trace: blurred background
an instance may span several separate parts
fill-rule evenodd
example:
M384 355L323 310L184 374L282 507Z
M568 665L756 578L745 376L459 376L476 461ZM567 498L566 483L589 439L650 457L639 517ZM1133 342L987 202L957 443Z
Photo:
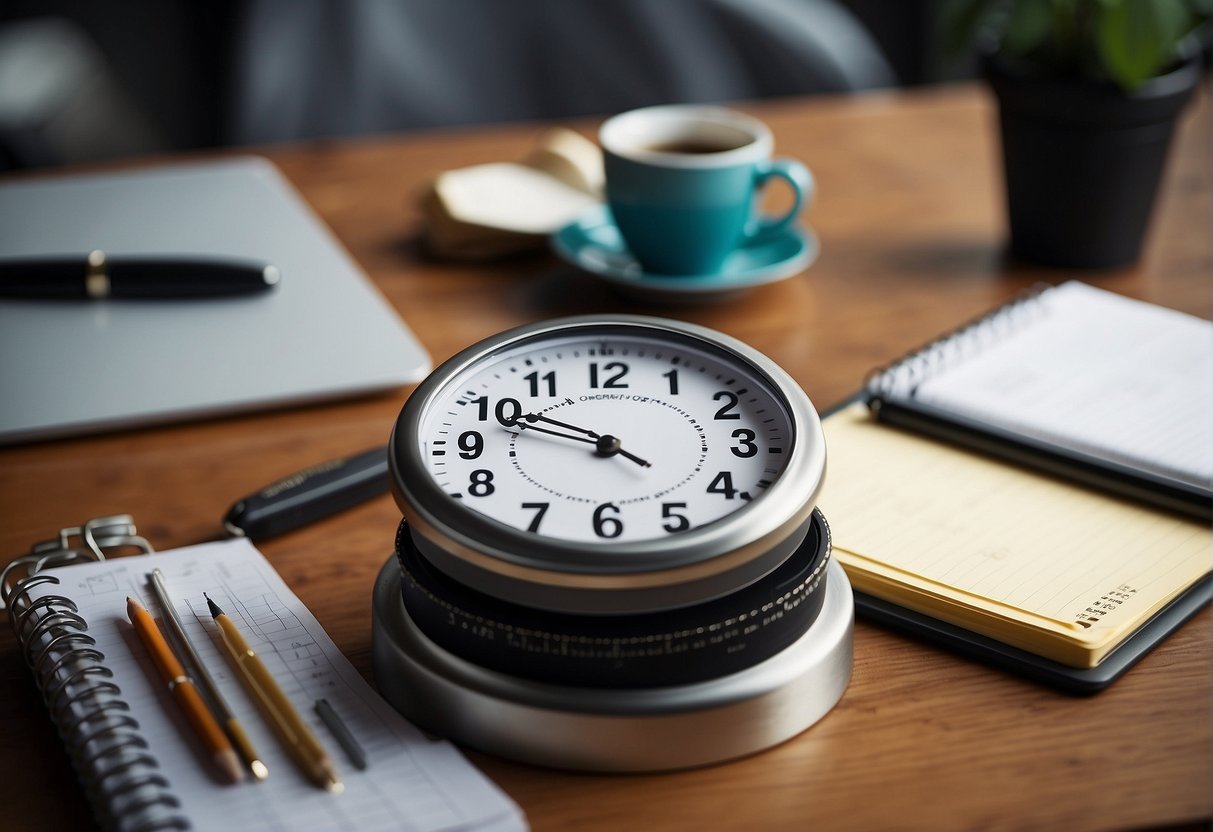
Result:
M952 80L969 72L941 55L938 23L947 0L249 0L122 0L6 0L0 8L0 169L35 168L178 150L512 121L598 115L655 103L702 102L812 94L835 94Z

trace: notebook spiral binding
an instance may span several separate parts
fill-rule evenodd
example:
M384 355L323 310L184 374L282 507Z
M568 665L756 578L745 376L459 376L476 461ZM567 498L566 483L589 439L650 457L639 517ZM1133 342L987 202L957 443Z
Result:
M997 342L1029 320L1045 311L1039 297L1052 287L1047 284L1038 284L993 310L945 333L891 363L870 371L864 383L864 397L870 409L878 410L883 399L898 396L913 396L919 385L928 379Z
M64 595L51 593L31 601L30 590L40 585L59 585L58 577L41 573L47 568L91 560L106 560L106 552L129 547L148 554L154 549L138 534L129 515L96 518L80 526L61 529L57 538L35 544L28 555L17 558L0 571L0 610L7 610L21 650L102 827L123 832L145 832L191 828L147 744L108 667L75 603Z

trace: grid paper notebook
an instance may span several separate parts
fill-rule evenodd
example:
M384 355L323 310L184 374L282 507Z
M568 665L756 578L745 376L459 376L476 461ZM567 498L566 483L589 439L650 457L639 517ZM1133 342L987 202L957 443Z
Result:
M39 572L15 610L32 610L23 627L36 681L48 695L48 703L103 827L116 830L155 829L241 830L375 832L402 830L526 829L521 811L448 742L430 740L399 716L361 677L265 559L246 539L237 539L162 552L73 565ZM155 567L162 571L174 606L224 697L271 772L266 780L224 785L217 778L125 616L126 596L137 598L156 617L164 616L145 578ZM334 760L345 788L338 796L314 786L288 756L239 682L222 648L202 592L207 592L235 622ZM320 698L326 699L367 754L367 769L354 768L312 706ZM71 639L85 623L95 646ZM53 638L67 636L66 648L46 647ZM77 681L61 684L74 673Z

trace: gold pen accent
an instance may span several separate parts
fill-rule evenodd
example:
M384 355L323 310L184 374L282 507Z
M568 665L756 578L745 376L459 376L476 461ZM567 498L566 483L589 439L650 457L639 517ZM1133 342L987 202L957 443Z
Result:
M255 778L260 781L268 777L268 771L245 732L242 725L232 713L206 668L183 626L169 595L161 569L156 569L147 575L153 592L165 614L165 619L169 625L169 630L186 661L193 668L195 680L202 689L213 708L216 717Z
M243 683L275 730L280 740L303 770L314 782L334 793L342 792L344 787L328 754L302 719L264 665L247 643L233 621L204 593L212 616L220 630L223 643Z

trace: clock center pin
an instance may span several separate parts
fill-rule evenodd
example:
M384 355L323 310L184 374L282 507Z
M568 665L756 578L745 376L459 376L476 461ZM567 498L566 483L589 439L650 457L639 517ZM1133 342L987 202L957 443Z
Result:
M596 450L599 455L606 456L611 456L620 452L621 448L621 441L617 438L609 434L599 436L596 445Z

